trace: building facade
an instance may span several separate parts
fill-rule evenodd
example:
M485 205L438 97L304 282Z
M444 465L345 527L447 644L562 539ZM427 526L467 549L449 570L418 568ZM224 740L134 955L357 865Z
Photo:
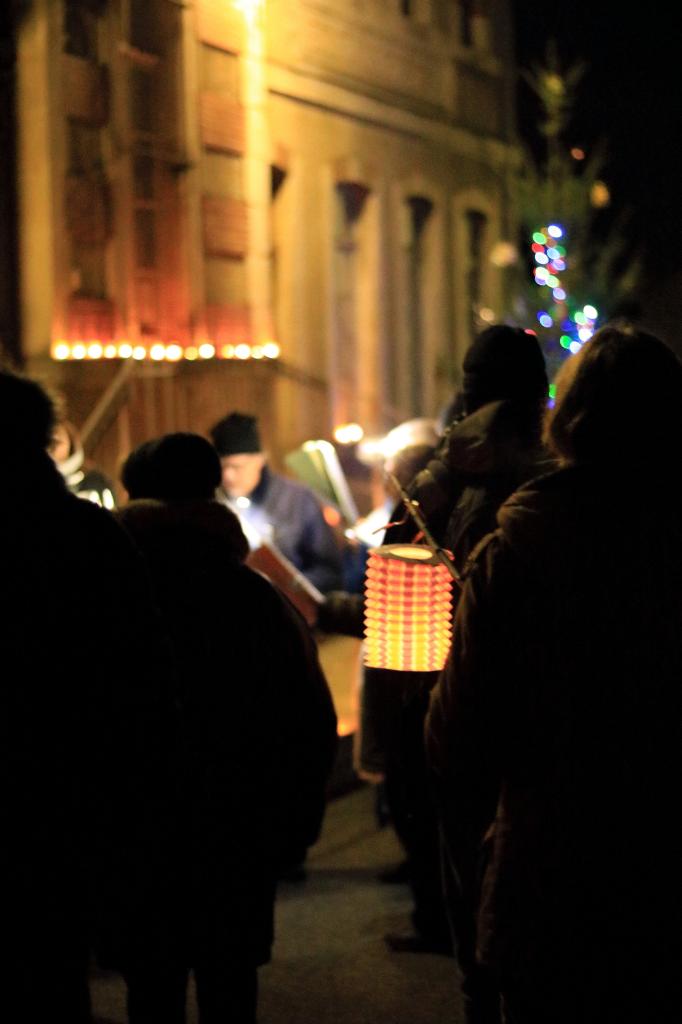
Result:
M70 417L83 427L90 452L111 472L133 444L170 429L205 430L232 407L259 413L275 462L308 437L331 437L335 426L356 421L369 433L382 432L409 416L435 416L453 390L470 335L500 310L502 277L493 257L513 229L509 183L514 163L514 71L508 3L492 0L31 0L18 28L16 70L22 352L29 368L64 392Z

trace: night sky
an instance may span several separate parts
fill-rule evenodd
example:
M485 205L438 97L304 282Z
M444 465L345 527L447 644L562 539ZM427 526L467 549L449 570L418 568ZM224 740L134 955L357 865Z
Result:
M654 283L680 270L679 245L682 234L682 204L679 197L679 184L682 179L682 118L680 114L680 41L676 21L668 19L660 5L630 5L597 0L557 3L515 0L517 63L523 68L542 61L548 38L555 38L561 60L567 66L579 59L588 65L578 93L569 145L579 145L588 150L598 139L606 143L608 158L602 175L612 193L611 216L628 210L633 241L640 249L649 281ZM518 97L519 125L522 135L527 136L535 113L528 88L521 85Z

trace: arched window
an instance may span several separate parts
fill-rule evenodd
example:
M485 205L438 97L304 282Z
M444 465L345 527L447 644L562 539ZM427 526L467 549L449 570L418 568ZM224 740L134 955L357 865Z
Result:
M282 336L282 304L283 298L282 279L282 250L286 235L281 222L281 203L278 202L282 187L287 177L287 171L282 167L276 164L271 164L270 170L271 180L270 192L271 196L271 202L270 209L271 219L270 280L271 302L274 338L279 341Z
M479 328L478 316L483 296L483 286L484 256L488 218L483 212L475 209L468 209L466 213L467 251L466 291L467 303L467 314L470 337L473 339Z
M424 231L434 206L429 199L416 195L406 198L408 214L408 228L406 252L406 279L407 359L410 381L410 390L409 399L412 412L416 415L420 414L423 400L424 362L423 313L424 291Z
M337 391L337 414L345 418L353 416L357 390L360 309L359 296L360 291L361 237L361 221L369 191L364 185L351 181L336 183L336 218L334 244L335 330L335 367Z
M63 48L65 53L85 59L97 60L97 16L102 5L97 2L86 3L81 0L65 0L63 12L63 31L64 35Z
M476 6L476 0L459 0L460 24L460 40L461 44L468 47L473 45L474 37L474 32L473 25Z

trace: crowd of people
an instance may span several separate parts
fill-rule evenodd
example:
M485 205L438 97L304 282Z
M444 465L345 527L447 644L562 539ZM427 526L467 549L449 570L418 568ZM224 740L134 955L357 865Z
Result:
M405 874L413 895L413 935L387 935L389 949L456 956L468 1024L608 1024L628 1020L672 1024L680 1019L681 847L674 824L682 755L682 496L674 468L682 446L682 362L664 342L640 329L617 324L604 327L560 369L551 406L544 359L534 333L502 324L483 330L464 356L462 385L439 436L399 454L391 469L458 568L452 648L442 672L410 673L365 669L358 771L385 793L388 815L405 850ZM258 968L270 958L277 879L319 839L337 744L335 709L319 660L315 632L277 586L247 564L250 549L265 535L323 593L316 628L363 636L364 597L343 591L340 551L312 492L270 470L254 416L231 412L209 434L177 433L147 441L129 454L120 475L129 500L122 506L78 492L49 395L37 383L15 372L0 372L0 417L11 489L0 511L4 677L1 751L5 797L3 860L6 994L12 1021L91 1023L88 978L92 957L125 978L130 1024L184 1024L188 977L193 972L202 1024L256 1022ZM398 499L383 542L420 543L424 539ZM106 584L93 596L83 584L94 564ZM77 627L77 644L64 642L64 614Z
M336 714L311 631L296 609L265 577L244 564L250 548L236 515L214 497L222 479L220 457L210 441L194 433L173 434L145 443L130 454L121 473L131 500L113 513L72 490L54 458L55 410L45 390L27 377L0 372L0 418L5 436L14 438L4 461L14 488L2 507L2 609L4 675L1 753L5 791L3 861L4 1001L8 1019L35 1024L53 1019L80 1024L91 1021L88 985L91 958L123 975L131 1024L184 1022L188 974L193 972L202 1022L255 1022L258 966L270 959L276 882L282 867L301 860L319 835L337 743ZM95 568L103 584L94 596L87 582Z

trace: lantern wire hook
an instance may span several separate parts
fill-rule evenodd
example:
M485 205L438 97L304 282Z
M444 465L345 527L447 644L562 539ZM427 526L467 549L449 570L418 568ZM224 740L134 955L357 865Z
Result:
M387 471L386 475L400 497L406 509L407 513L414 521L423 535L426 543L436 558L446 567L452 578L459 586L463 588L463 581L455 566L454 562L447 551L438 545L429 530L420 508L419 502L410 498L395 475ZM400 524L396 523L391 525L399 525L406 522L407 516L402 519Z

